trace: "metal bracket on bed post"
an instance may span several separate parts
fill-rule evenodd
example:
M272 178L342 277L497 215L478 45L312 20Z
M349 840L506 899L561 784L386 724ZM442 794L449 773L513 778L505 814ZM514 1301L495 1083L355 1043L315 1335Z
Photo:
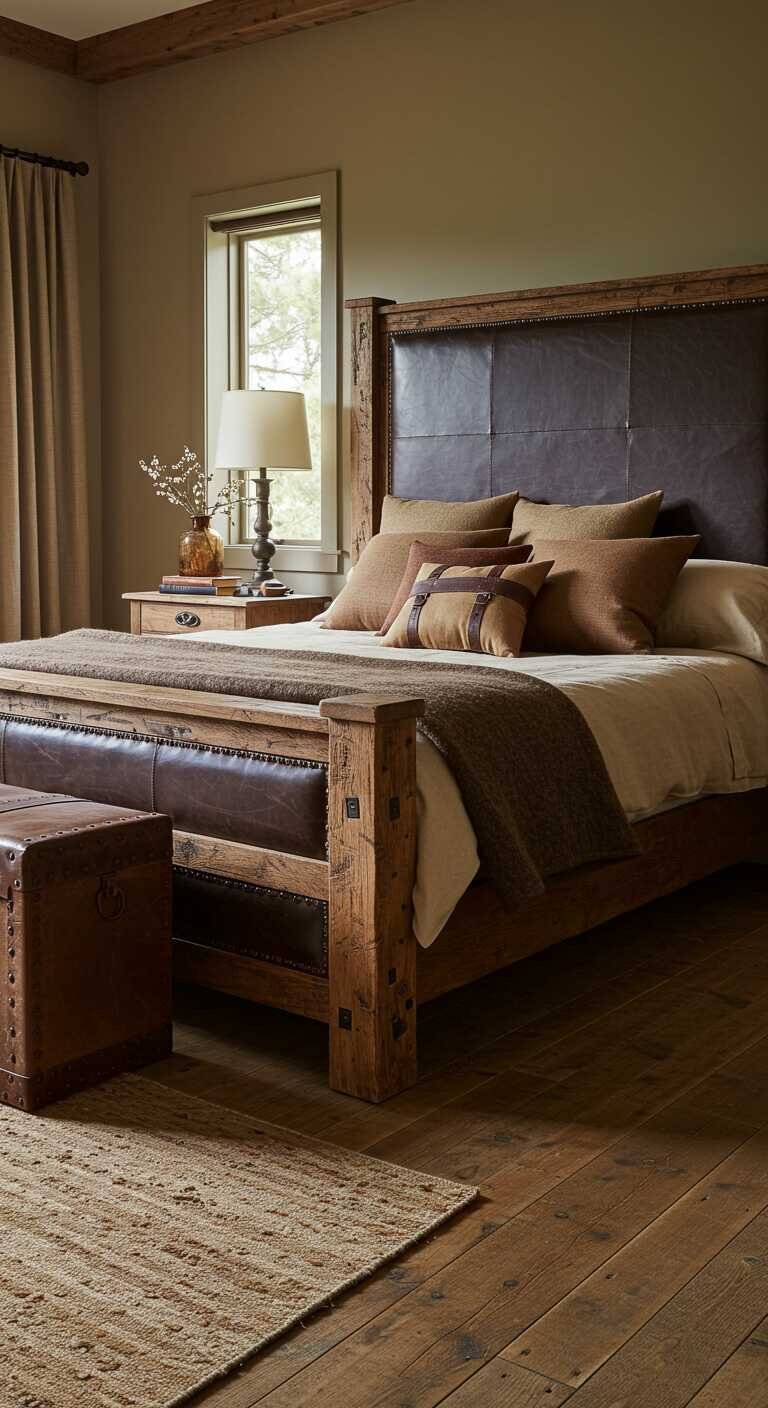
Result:
M412 898L416 859L416 809L415 764L416 720L424 711L423 700L399 697L358 695L321 702L320 713L329 720L329 821L330 877L329 936L330 1084L333 1089L374 1102L383 1101L415 1083L417 1075L415 980L416 941L412 931Z

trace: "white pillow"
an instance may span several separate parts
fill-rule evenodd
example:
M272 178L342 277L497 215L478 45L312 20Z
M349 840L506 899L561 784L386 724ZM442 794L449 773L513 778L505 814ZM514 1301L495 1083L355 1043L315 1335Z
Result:
M768 567L737 562L691 558L684 566L677 579L658 624L655 640L656 648L687 647L721 651L743 656L762 664L768 664Z

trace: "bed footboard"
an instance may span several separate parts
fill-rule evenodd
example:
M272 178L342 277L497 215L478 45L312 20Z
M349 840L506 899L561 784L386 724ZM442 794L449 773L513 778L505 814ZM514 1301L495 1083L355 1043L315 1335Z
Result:
M361 695L325 701L318 708L161 687L149 690L128 684L0 669L0 715L5 718L144 741L208 746L289 761L320 763L328 770L328 859L272 849L175 827L175 864L226 880L261 886L327 906L327 978L230 951L218 944L182 943L176 945L176 971L180 977L329 1023L330 1085L338 1091L378 1103L413 1084L417 1078L416 943L412 931L412 899L416 856L415 763L416 720L424 708L421 700ZM34 785L56 791L53 758L49 782L41 773L38 752ZM66 790L77 791L74 773Z

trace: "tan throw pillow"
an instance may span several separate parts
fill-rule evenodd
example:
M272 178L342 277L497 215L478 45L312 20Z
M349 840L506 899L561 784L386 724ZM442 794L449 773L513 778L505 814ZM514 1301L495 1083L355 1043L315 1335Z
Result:
M498 549L457 547L453 548L444 547L440 554L441 563L450 566L470 567L502 564L507 565L527 562L533 551L531 544L515 547L506 546ZM381 629L382 635L387 632L408 598L412 586L423 563L435 559L435 548L421 541L415 541L411 546L405 570L397 593Z
M415 535L409 532L380 534L369 541L354 568L353 574L332 604L322 625L330 629L380 631L400 585ZM476 547L495 548L507 546L508 528L476 532L441 532L420 535L422 539L436 549L466 545Z
M514 492L486 499L454 502L417 499L401 499L387 494L383 502L380 529L381 533L406 532L422 537L425 532L476 530L500 528L511 524L518 494Z
M532 542L542 539L624 539L649 537L653 530L663 498L663 491L657 491L630 501L597 505L576 506L533 502L521 497L515 507L509 541L513 544Z
M534 546L534 561L554 559L554 566L530 614L524 642L524 651L571 653L643 653L652 649L656 624L681 569L698 543L698 536L647 539L603 540L538 540Z
M768 567L724 560L708 560L696 558L687 562L677 579L658 623L655 639L656 649L692 648L725 652L745 657L763 665L768 665Z
M552 564L541 561L520 565L487 565L469 568L430 563L423 563L411 589L411 593L382 642L386 646L485 653L505 657L519 655L528 612Z

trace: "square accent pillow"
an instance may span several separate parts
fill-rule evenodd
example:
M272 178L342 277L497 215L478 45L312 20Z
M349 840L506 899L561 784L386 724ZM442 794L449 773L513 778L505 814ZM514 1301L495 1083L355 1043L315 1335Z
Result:
M500 564L468 567L429 563L422 564L409 596L382 642L384 646L483 653L504 657L519 655L528 613L552 564L544 561L517 565Z
M406 532L421 536L426 532L494 529L510 525L519 495L515 492L489 498L470 501L444 501L398 498L388 494L383 500L380 529L381 533Z
M354 572L330 607L322 624L328 629L380 631L402 580L415 533L379 533L369 541L354 567ZM474 533L465 531L422 534L422 539L436 550L466 545L474 547L498 548L507 546L508 527Z
M440 554L441 562L446 565L467 567L502 564L506 565L527 562L533 551L531 544L515 547L508 546L492 550L487 548L445 547ZM386 633L408 598L412 586L423 563L432 560L435 555L435 547L418 540L411 545L405 570L397 593L381 629L382 634Z
M663 491L656 491L636 499L624 502L579 506L539 503L520 497L515 507L509 541L513 544L533 542L539 539L625 539L651 536L663 500Z
M534 546L534 560L555 561L551 571L531 611L524 640L524 651L560 653L642 653L652 650L656 626L677 577L700 539L696 536L648 539L602 540L538 540Z

